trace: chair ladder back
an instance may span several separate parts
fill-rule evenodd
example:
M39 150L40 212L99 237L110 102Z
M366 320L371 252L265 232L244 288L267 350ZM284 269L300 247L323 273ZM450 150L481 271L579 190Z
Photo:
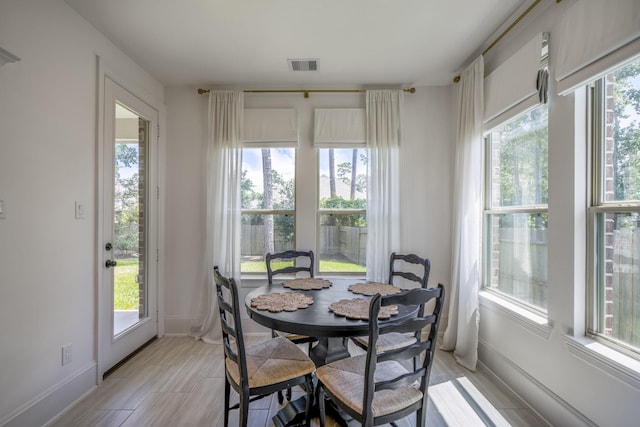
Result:
M242 387L248 389L248 372L246 362L245 348L242 330L241 318L239 308L238 288L235 279L223 277L220 273L218 266L214 266L214 278L216 285L218 303L222 328L223 340L225 356L227 357L238 365ZM235 340L236 351L234 351L232 344L231 339ZM225 290L227 291L229 297L225 297ZM227 313L228 313L232 319L228 319Z
M444 298L444 286L440 283L437 288L426 289L418 288L393 295L383 296L377 294L370 299L369 312L369 343L366 356L364 385L363 404L366 419L372 419L373 415L371 406L375 392L409 386L419 380L419 388L423 395L422 400L411 405L405 411L416 410L422 407L422 411L426 411L427 400L426 396L433 357L436 346L436 339ZM381 306L395 305L412 306L419 305L423 307L435 298L435 303L433 312L426 315L422 313L415 317L399 321L381 321L377 319ZM422 363L407 371L395 377L375 382L375 371L379 363L391 361L401 362L407 360L415 360L417 356L424 353L425 356ZM377 350L378 337L386 332L414 332L417 341L404 347L381 352ZM422 339L421 330L430 325L430 330L426 339ZM380 421L384 420L388 416L383 416Z
M423 258L414 254L410 254L404 255L393 252L390 257L389 280L389 284L393 285L394 277L398 276L410 281L420 284L422 288L427 288L430 271L430 260L427 258ZM410 271L405 271L398 269L399 262L404 262L410 264L422 266L422 277Z
M280 253L267 253L265 256L265 260L267 269L268 283L273 285L273 276L280 274L286 274L302 272L309 272L310 277L314 277L314 255L313 251L300 251L288 250ZM289 266L274 270L271 263L276 260L292 260L294 264L293 266ZM310 261L308 266L296 265L298 258L306 258Z

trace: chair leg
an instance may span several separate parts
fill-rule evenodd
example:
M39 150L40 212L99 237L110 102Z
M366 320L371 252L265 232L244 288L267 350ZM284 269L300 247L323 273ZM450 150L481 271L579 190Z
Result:
M318 388L317 391L317 398L319 409L320 423L320 427L325 427L325 399L324 392L320 384L317 385Z
M308 427L310 426L311 410L312 405L314 396L313 383L313 377L309 375L306 378L305 387L307 392L306 395L305 421L305 426Z
M277 399L279 404L282 404L284 400L284 396L282 392L282 390L278 390L277 395Z
M225 386L224 407L224 427L228 427L229 413L229 409L230 389L230 385L228 380L225 375Z
M246 427L248 422L249 399L248 393L242 393L242 396L240 396L239 417L239 427Z
M426 408L420 408L416 413L416 427L426 427Z

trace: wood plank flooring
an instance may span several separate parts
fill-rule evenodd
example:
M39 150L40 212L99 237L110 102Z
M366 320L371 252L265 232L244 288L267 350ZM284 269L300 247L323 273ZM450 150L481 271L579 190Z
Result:
M171 337L158 339L128 361L103 381L101 385L50 424L50 427L93 426L107 427L178 426L223 426L224 366L222 346L206 344L189 337ZM481 366L476 372L468 371L456 364L451 353L438 350L431 375L427 426L504 426L535 427L548 425ZM254 402L250 405L249 426L254 427L273 427L272 418L281 407L274 396ZM415 426L414 417L408 417L397 424L404 427ZM230 413L230 426L238 426L237 409ZM247 337L247 345L269 337ZM339 424L328 418L327 427L333 427ZM294 399L303 393L298 388L294 393ZM319 420L313 419L312 426L319 426ZM361 350L353 347L354 353Z

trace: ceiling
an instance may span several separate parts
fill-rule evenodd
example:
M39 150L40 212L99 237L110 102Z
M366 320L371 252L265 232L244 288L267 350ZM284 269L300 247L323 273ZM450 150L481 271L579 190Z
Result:
M366 87L406 85L421 86L448 85L469 59L506 20L526 1L519 0L197 0L65 0L69 5L159 81L168 86L218 87L239 86L244 88L344 86ZM289 72L288 58L319 58L319 71L303 72Z

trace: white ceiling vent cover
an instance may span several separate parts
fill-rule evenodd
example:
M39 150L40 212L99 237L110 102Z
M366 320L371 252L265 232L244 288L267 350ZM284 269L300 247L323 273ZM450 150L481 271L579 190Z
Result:
M289 68L289 71L318 71L319 65L319 58L311 58L309 59L289 59L287 60Z

